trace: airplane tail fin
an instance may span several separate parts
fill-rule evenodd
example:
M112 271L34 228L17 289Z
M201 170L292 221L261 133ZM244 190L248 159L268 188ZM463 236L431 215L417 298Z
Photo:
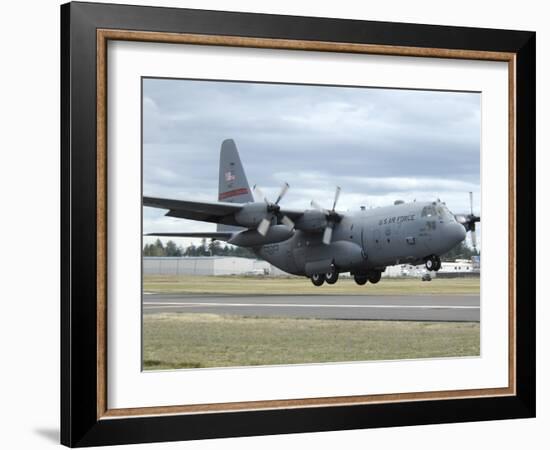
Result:
M237 148L233 139L227 139L222 142L220 153L218 201L236 203L245 203L254 201L238 152ZM242 228L222 224L218 224L217 231L220 232L242 230Z

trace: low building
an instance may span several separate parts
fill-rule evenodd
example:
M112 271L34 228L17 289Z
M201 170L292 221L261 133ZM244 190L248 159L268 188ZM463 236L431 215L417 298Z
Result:
M421 277L423 273L427 271L424 265L420 265L416 266L408 264L399 264L401 265L390 266L386 267L386 269L382 274L383 277L393 278L404 277Z
M467 259L458 259L452 262L442 262L440 271L435 272L429 272L432 277L450 278L468 276L479 276L480 270L479 257L476 257L477 259L471 261ZM428 272L424 264L418 265L400 264L402 265L388 266L383 274L383 277L395 278L400 277L422 277L422 275Z
M462 272L469 273L473 272L473 265L472 261L465 259L458 259L453 262L442 262L441 265L440 273L453 273Z
M236 275L284 277L291 275L281 270L264 260L229 256L203 256L199 257L143 257L143 274L148 275L192 275L213 276ZM476 263L468 260L457 260L453 262L442 262L441 271L429 273L433 276L446 277L479 276L479 258ZM402 264L393 266L388 266L381 276L390 278L407 277L419 278L428 271L424 265L418 265ZM349 276L349 274L342 274L342 276Z
M143 257L143 271L144 275L190 275L219 276L228 275L287 276L288 274L276 268L267 262L262 260L238 257L222 256L204 256L200 257Z
M472 260L464 259L458 259L453 262L442 262L442 268L437 272L436 276L440 278L449 278L472 277L480 277L480 272L479 257L474 257L473 256ZM473 259L477 258L477 260Z

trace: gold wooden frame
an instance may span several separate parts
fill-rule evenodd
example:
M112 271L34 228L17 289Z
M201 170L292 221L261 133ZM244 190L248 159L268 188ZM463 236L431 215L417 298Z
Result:
M327 406L336 406L430 400L509 396L516 395L516 186L516 135L516 57L515 53L362 44L258 38L212 35L166 33L105 29L97 29L97 353L97 420L118 417L206 413L270 409L282 409ZM292 399L187 405L114 409L108 409L107 400L107 247L107 76L107 44L109 40L132 41L259 48L387 55L499 61L508 63L509 83L509 95L508 196L509 217L508 230L509 268L508 305L509 310L508 323L509 336L508 349L509 371L507 388L498 388L421 392L391 394Z

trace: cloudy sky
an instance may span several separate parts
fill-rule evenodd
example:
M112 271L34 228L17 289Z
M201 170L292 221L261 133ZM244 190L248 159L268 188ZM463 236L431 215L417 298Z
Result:
M217 197L219 149L222 141L228 137L235 140L250 185L258 184L273 201L284 181L292 186L281 204L293 208L307 208L312 199L327 207L331 206L336 185L343 189L336 209L344 211L388 205L398 198L406 201L442 199L454 213L469 212L469 191L474 191L474 211L479 214L480 164L480 94L474 93L364 88L161 79L143 79L143 193L148 196L215 201ZM164 217L165 211L144 207L144 233L174 231L214 231L216 225ZM179 243L187 245L191 240L180 238Z

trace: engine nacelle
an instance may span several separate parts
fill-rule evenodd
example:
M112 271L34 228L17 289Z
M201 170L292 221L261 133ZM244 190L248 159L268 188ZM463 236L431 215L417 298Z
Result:
M325 229L327 225L327 221L325 212L317 210L306 210L303 214L299 219L295 221L295 228L303 231L310 232L321 232Z
M236 221L241 225L248 228L256 228L260 223L267 215L267 204L264 202L255 202L247 204L239 211L234 215Z
M227 241L228 243L244 247L252 247L285 241L293 236L294 232L284 225L273 225L268 230L266 236L262 236L256 229L252 229L240 232Z

